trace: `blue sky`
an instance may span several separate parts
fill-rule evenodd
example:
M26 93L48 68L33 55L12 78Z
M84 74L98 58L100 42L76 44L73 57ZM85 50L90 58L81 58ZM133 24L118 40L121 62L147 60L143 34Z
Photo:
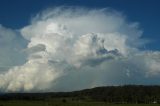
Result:
M84 0L35 0L1 0L0 3L0 23L6 27L10 27L15 29L23 27L25 25L29 24L30 19L38 12L45 9L49 7L62 6L62 5L67 6L81 6L89 8L104 8L109 7L117 10L124 13L128 18L128 19L132 21L136 21L140 23L140 25L144 32L144 37L151 39L155 41L150 44L146 45L146 48L156 50L160 50L160 46L159 48L158 44L160 41L160 29L159 31L160 25L160 12L159 14L160 6L160 1L158 0Z
M160 50L159 44L160 40L160 29L159 31L160 25L160 11L159 13L160 7L160 1L158 0L0 0L0 23L5 26L8 27L15 29L20 28L28 24L31 18L32 17L39 12L49 7L62 6L62 5L67 6L83 6L89 8L103 8L110 7L124 13L128 18L128 19L132 21L136 21L140 23L140 27L142 28L144 32L144 36L142 37L148 38L153 40L155 41L151 43L153 44L146 45L148 49Z
M160 0L0 0L0 92L22 92L57 91L71 91L99 86L116 85L133 84L152 85L160 85L160 35L160 16L159 12L160 8Z

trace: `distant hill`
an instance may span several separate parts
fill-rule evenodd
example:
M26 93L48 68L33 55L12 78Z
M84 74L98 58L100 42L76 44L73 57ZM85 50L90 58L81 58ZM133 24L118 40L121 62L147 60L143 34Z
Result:
M0 100L44 100L61 99L69 99L73 101L98 101L110 103L144 103L148 104L155 103L160 103L160 86L153 86L135 85L126 85L124 86L114 86L98 87L90 89L80 90L82 91L64 92L56 92L38 93L5 93L0 95Z

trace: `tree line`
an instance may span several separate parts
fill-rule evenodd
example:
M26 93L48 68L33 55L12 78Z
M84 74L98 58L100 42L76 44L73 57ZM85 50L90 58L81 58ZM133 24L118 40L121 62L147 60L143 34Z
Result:
M127 85L123 86L114 86L98 87L90 89L80 90L82 91L64 92L57 92L39 93L1 93L0 96L0 100L42 100L40 101L44 100L58 98L71 98L74 102L74 100L77 101L97 101L109 103L125 104L130 103L136 104L143 103L147 104L156 103L160 103L160 86L153 86L135 85Z

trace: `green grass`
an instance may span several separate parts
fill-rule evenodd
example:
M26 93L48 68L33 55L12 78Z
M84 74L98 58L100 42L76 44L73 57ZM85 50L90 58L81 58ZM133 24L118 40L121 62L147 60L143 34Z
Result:
M56 101L19 101L21 100L15 101L15 100L13 101L0 101L0 106L160 106L159 104L107 104L103 102L65 102L65 103L58 101L54 102Z

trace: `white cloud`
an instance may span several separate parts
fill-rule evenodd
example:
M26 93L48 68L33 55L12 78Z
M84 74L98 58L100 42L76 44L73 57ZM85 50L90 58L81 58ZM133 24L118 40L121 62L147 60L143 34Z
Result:
M53 79L57 77L58 73L55 72L54 68L53 68L46 63L48 62L41 61L35 62L34 60L30 60L22 66L18 66L11 69L5 74L1 74L0 77L0 87L5 91L15 92L18 91L26 91L35 90L33 89L38 90L40 91L48 88L51 83L50 83Z
M146 39L141 39L142 33L138 26L138 23L134 23L128 22L123 14L119 13L119 12L107 9L96 9L94 10L78 8L66 8L62 7L60 8L50 9L43 12L37 15L32 21L30 25L26 26L20 30L22 35L28 42L27 49L26 47L23 51L28 54L27 60L28 61L21 66L17 66L8 70L5 74L0 74L0 89L8 91L42 91L46 90L55 91L63 91L74 90L92 87L97 86L125 84L155 84L159 83L157 79L160 71L159 52L153 52L143 51L139 48L146 43Z

